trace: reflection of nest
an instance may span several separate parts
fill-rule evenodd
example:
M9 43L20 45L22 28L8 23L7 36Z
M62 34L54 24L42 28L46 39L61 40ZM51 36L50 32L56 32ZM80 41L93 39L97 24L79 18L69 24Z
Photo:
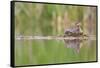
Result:
M72 48L77 52L79 53L80 47L81 49L80 43L83 41L79 39L68 40L64 39L65 43L68 48Z

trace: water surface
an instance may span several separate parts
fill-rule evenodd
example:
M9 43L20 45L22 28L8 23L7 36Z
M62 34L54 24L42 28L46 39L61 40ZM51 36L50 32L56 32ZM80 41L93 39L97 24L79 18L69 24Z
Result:
M48 64L63 63L79 62L85 62L92 61L96 61L96 40L78 40L80 39L72 40L53 40L55 39L51 40L43 40L37 39L39 40L16 40L15 45L15 63L17 66L24 65L33 65Z

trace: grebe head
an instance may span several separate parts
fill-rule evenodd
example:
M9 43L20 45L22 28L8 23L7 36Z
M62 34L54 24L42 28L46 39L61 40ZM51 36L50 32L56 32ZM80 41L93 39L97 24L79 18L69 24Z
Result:
M79 22L75 24L78 28L79 27L81 26L81 23Z

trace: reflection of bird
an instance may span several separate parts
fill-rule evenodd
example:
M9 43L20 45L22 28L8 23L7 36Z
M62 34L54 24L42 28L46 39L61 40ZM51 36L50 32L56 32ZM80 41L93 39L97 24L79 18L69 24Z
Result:
M65 40L65 44L67 44L67 48L71 48L74 49L75 52L79 53L81 46L80 47L82 40L78 39L74 39L72 40Z

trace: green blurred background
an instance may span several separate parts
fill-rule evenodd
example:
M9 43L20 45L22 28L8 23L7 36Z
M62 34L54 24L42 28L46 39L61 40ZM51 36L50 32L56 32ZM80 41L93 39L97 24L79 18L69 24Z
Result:
M68 28L72 25L76 23L74 22L80 21L81 25L82 24L81 28L85 34L90 35L96 36L96 7L90 6L92 7L86 6L79 6L65 5L49 4L31 3L19 2L15 2L15 36L21 36L19 35L26 36L57 36L64 35L64 30ZM80 44L80 50L78 54L74 49L66 47L66 46L63 40L16 40L15 38L15 64L16 66L25 65L32 65L47 64L64 63L79 62L96 61L96 40L92 40L84 41Z

